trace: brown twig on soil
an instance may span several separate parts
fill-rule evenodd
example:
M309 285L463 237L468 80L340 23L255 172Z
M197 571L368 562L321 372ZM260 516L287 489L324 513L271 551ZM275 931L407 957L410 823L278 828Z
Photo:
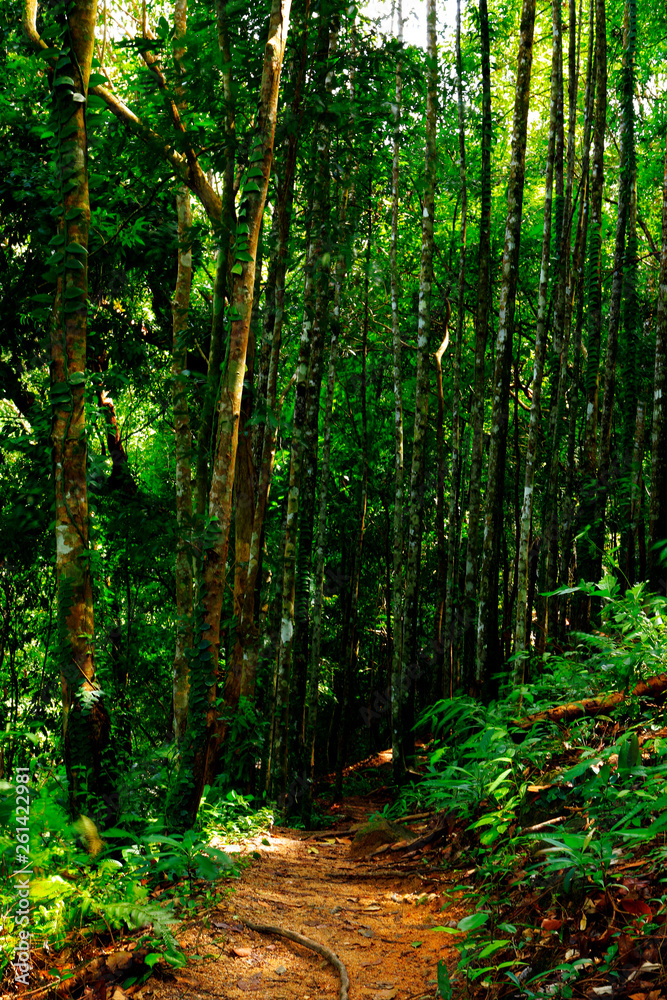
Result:
M238 918L246 927L260 934L272 934L284 937L318 953L337 969L340 979L340 989L339 996L340 1000L348 1000L349 979L346 967L336 954L325 946L309 938L295 932L284 929L274 925L262 924L256 924L240 916Z

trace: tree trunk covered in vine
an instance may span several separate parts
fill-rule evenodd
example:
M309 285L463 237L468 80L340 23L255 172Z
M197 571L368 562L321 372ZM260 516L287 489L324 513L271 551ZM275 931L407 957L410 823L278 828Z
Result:
M504 486L509 408L509 381L512 353L512 338L520 240L531 72L532 66L535 0L524 0L521 15L510 169L508 184L508 203L499 304L499 321L496 345L487 485L485 502L484 535L480 576L476 659L474 685L476 692L488 694L491 671L500 660L498 629L498 572L503 519Z
M57 76L52 92L52 122L57 135L59 202L59 226L55 252L50 259L50 277L55 281L56 291L51 330L51 435L55 493L55 520L58 646L62 690L64 754L68 785L69 805L72 816L84 813L106 819L103 801L110 791L105 755L109 746L110 721L96 677L89 510L86 475L87 457L87 433L85 405L88 282L87 251L90 221L85 106L92 61L97 8L96 0L79 0L70 7L60 55L60 83Z

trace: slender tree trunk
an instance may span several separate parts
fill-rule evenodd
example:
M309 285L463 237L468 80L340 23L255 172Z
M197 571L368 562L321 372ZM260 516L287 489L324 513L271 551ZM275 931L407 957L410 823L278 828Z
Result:
M393 370L394 414L394 492L392 578L391 598L393 633L391 676L391 722L393 775L395 783L399 784L405 768L402 747L401 690L403 623L403 601L404 566L403 559L404 447L400 315L399 305L400 291L398 265L399 186L403 69L403 29L402 0L397 0L396 12L399 49L396 66L395 97L393 108L394 139L392 169L392 212L390 258Z
M593 125L593 150L591 164L588 269L587 362L585 378L586 409L583 454L583 477L578 518L580 533L589 528L588 538L580 540L578 550L579 575L588 581L594 580L599 562L595 535L599 367L602 314L601 275L601 237L604 170L604 142L606 125L607 91L606 17L605 0L596 0L596 41L595 45L596 85L595 115ZM581 627L587 629L589 612L588 602L583 602Z
M666 148L664 170L662 212L662 246L659 279L658 301L656 317L656 337L651 450L651 476L649 512L648 574L651 588L664 594L667 589L665 581L665 570L661 561L659 544L667 540L667 152Z
M582 159L577 226L572 264L567 292L566 305L570 319L566 321L574 324L573 347L574 374L569 395L568 434L568 462L565 493L566 510L563 519L563 535L561 571L561 583L569 583L570 569L574 578L577 574L575 548L572 542L576 524L575 501L575 459L577 440L577 426L582 385L583 341L585 286L585 261L590 210L590 187L589 166L596 79L595 48L595 0L589 0L588 52L584 104L584 132L582 140ZM585 597L581 594L574 594L570 603L570 628L577 628L582 616L587 614Z
M183 374L187 367L187 343L192 277L192 259L190 241L191 219L190 192L181 184L176 194L178 243L177 276L172 309L173 342L172 359L172 403L175 434L175 486L177 531L175 575L177 624L173 669L173 699L174 735L177 743L181 742L186 729L188 709L189 679L189 667L186 651L192 648L193 578L192 547L192 510L191 461L192 440L187 392L187 376ZM180 113L185 106L185 96L180 80L184 50L182 40L186 34L187 22L187 0L177 0L174 11L174 32L175 38L174 57L177 75L177 105Z
M290 696L293 677L297 688L296 704L301 707L301 716L296 718L299 742L303 751L309 633L308 606L309 601L318 442L319 410L324 337L328 311L329 255L325 255L325 243L330 224L329 185L329 126L324 113L318 123L313 148L317 155L318 169L314 182L311 209L311 226L304 296L303 321L298 370L297 394L291 452L290 478L283 568L282 619L278 661L278 675L271 760L270 786L274 797L283 802L287 783L290 724ZM317 45L318 79L323 87L327 76L328 53L334 54L338 27L332 28L328 11L322 16Z
M88 185L85 101L93 56L97 0L77 0L67 14L68 29L59 64L61 76L75 82L57 84L52 92L54 126L57 130L58 169L61 195L58 246L51 261L56 290L51 339L51 363L52 447L55 490L55 523L59 653L62 690L64 753L68 781L69 805L73 816L83 812L107 820L110 810L100 806L111 790L104 756L109 746L110 722L96 677L94 653L94 617L90 561L91 549L86 471L87 457L87 432L85 410L85 384L88 295L87 251L90 216Z
M600 427L599 456L595 537L599 553L604 548L606 506L609 487L612 427L612 420L615 402L617 355L622 299L622 293L628 294L628 283L634 284L636 280L636 225L629 222L636 180L634 136L634 62L636 43L636 6L633 0L625 0L624 45L621 88L620 153L620 168L614 265L609 309L605 367L604 391ZM633 317L628 316L627 301L624 315L631 321L625 332L627 339L634 327ZM626 363L626 375L634 382L633 374ZM635 260L628 260L632 242ZM627 409L636 410L636 396ZM626 443L632 441L633 434L631 430L626 437ZM629 228L628 244L626 252L626 232Z
M503 509L509 397L509 378L512 353L512 337L520 239L528 116L535 13L535 0L524 0L521 15L520 42L517 63L517 75L508 194L508 204L499 306L499 324L497 333L485 516L484 539L480 577L475 691L489 693L491 665L499 662L498 622L498 572L501 536L503 528Z
M236 110L235 88L225 0L215 0L218 45L222 59L222 74L225 115L225 167L222 180L221 217L213 221L217 243L216 268L213 292L212 316L207 378L198 432L195 486L195 510L200 519L205 518L209 486L209 471L215 443L214 435L216 411L220 383L227 316L225 300L229 293L230 249L232 245L235 222L234 185L236 146L235 116Z
M257 498L254 511L247 580L241 616L237 624L237 634L243 647L243 662L241 672L241 695L253 698L260 641L260 633L255 621L256 609L261 582L261 551L264 534L264 524L274 466L278 417L277 383L285 310L285 284L299 134L303 111L302 99L307 56L309 1L299 7L301 12L300 27L302 36L296 70L295 89L290 111L291 128L288 135L281 179L274 211L277 222L277 242L275 257L270 266L273 273L272 291L267 306L264 324L264 341L269 347L269 365L265 393L267 420L259 425L262 433L261 455L257 479Z
M483 451L484 407L486 382L485 371L485 359L491 303L490 270L491 244L491 174L492 122L490 56L490 41L487 0L479 0L479 12L482 84L481 204L480 215L478 290L475 329L475 366L471 408L472 439L468 515L468 536L466 558L464 606L463 677L464 686L470 690L474 685L476 646L475 621L481 514Z
M564 210L563 245L561 250L559 283L556 298L556 309L558 317L562 317L563 343L569 345L572 335L572 321L573 291L575 283L573 272L574 264L570 257L572 246L572 224L575 209L574 200L575 147L582 25L583 21L583 2L580 0L577 26L576 0L569 0L569 53L567 171L567 179ZM567 576L572 544L574 472L576 433L576 423L573 424L572 406L577 406L581 342L574 344L572 352L573 377L569 378L567 372L568 352L564 351L561 357L559 388L566 405L567 447L566 470L561 519L562 528L560 565L558 571L560 580ZM566 605L569 599L565 598L558 601L557 612L561 626L561 634L564 633ZM580 200L584 198L587 183L582 170L578 192ZM548 505L556 502L548 497ZM593 55L589 54L589 65ZM586 86L590 83L587 77Z
M518 550L518 576L515 651L517 658L515 666L515 679L519 682L527 681L527 662L524 655L530 643L529 610L527 604L529 565L529 549L532 526L535 473L541 424L541 398L543 373L547 342L547 300L551 242L553 179L558 111L558 103L562 96L560 66L561 57L560 6L556 1L553 5L551 89L550 116L546 169L542 250L538 299L530 417L525 464L525 475Z
M320 469L318 520L315 543L314 596L307 701L306 732L305 746L309 755L307 769L308 781L303 800L302 816L307 829L310 825L315 777L315 746L319 692L322 625L324 568L328 541L327 520L327 506L330 471L333 407L341 325L341 302L342 282L345 269L345 259L342 254L338 259L335 271L333 307L329 323L330 335L326 396L324 418L322 454Z
M369 183L367 213L367 227L366 266L364 284L364 314L362 334L361 367L361 376L359 384L361 427L360 435L362 472L359 490L357 529L350 582L349 622L344 641L341 646L344 673L343 682L343 695L341 707L341 724L339 728L336 769L335 793L337 798L342 798L342 781L348 746L348 727L347 722L352 696L352 689L357 655L358 637L357 614L368 496L367 370L369 319L369 294L372 242L372 164L369 164Z
M434 226L436 159L436 120L438 71L436 41L436 15L435 0L428 0L427 13L427 45L428 65L426 121L425 168L422 219L421 254L414 430L410 480L410 500L408 520L402 652L403 656L401 684L398 692L392 691L392 697L398 696L402 702L407 692L413 691L419 668L417 641L418 591L423 523L425 455L428 411L429 371L428 363L431 327L431 293L433 278ZM404 745L411 738L405 730L403 736Z
M461 195L460 254L457 296L455 341L453 355L452 422L450 477L450 494L448 518L447 571L445 588L444 637L444 669L439 694L446 697L453 694L454 679L457 650L456 608L458 603L458 558L460 539L461 424L461 369L463 337L465 322L465 296L467 229L467 190L464 104L463 93L461 43L461 1L457 0L456 40L457 90L457 107L459 146L459 174ZM440 369L439 378L441 384L442 374Z
M192 272L190 243L191 216L189 191L182 185L176 194L178 225L178 254L177 277L173 306L172 400L175 435L175 481L177 532L175 577L177 625L173 669L173 692L174 736L179 744L185 733L188 712L189 668L186 652L192 648L193 576L191 533L192 529L191 436L187 390L187 376L182 373L187 367L187 354L186 341L189 315Z

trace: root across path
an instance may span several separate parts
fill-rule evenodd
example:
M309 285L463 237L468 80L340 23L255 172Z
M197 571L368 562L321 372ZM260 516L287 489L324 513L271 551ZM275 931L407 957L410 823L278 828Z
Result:
M446 891L457 875L434 868L432 858L410 857L391 851L364 860L351 854L352 835L337 836L334 830L323 841L298 830L276 829L269 837L261 838L245 849L259 856L244 871L223 905L188 924L178 934L189 960L187 967L160 981L153 978L143 991L148 1000L173 1000L215 997L236 1000L254 995L267 1000L320 1000L376 998L383 1000L414 1000L436 996L437 962L444 958L451 970L458 957L449 934L435 928L455 925L465 911Z

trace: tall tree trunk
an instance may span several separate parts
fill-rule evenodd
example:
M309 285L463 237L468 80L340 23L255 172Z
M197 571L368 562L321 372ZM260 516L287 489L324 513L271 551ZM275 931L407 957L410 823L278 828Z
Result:
M525 475L518 552L518 577L515 637L515 678L520 682L527 681L527 662L524 654L530 642L529 611L527 604L529 568L529 549L532 525L535 473L541 424L541 398L543 373L547 342L547 298L551 244L553 179L558 111L558 103L562 96L560 66L561 58L560 3L554 2L552 10L552 55L550 117L546 167L542 250L538 297L530 418L525 463Z
M460 254L457 295L455 340L453 356L452 415L450 482L450 496L448 518L447 572L445 593L444 632L444 671L439 695L445 696L453 694L455 669L458 643L455 625L456 609L458 602L458 561L460 533L461 429L461 368L463 337L465 320L466 249L467 245L467 180L466 171L465 120L463 92L461 41L461 0L457 0L456 31L457 105L459 145L459 174L461 195Z
M562 553L560 583L569 583L570 571L576 575L573 539L576 521L575 506L575 470L575 459L579 410L578 402L581 394L583 351L582 341L584 318L586 248L590 210L590 187L589 166L596 78L595 49L595 0L589 0L588 35L588 50L584 104L584 132L582 140L581 173L577 225L572 263L566 296L567 324L574 323L573 346L573 363L574 371L568 398L568 461L565 490L565 510L563 518L563 532ZM570 604L570 626L576 628L582 614L586 614L586 602L583 594L573 594Z
M341 304L342 282L345 271L345 256L341 254L336 263L332 314L329 321L330 337L326 395L324 417L322 455L320 470L317 529L315 539L314 598L312 618L312 637L310 653L307 699L306 730L305 746L308 754L307 767L307 786L304 791L302 815L306 828L310 828L315 778L315 746L319 692L322 624L324 567L328 542L327 519L327 505L329 488L334 395L341 328Z
M314 179L311 209L311 223L297 382L297 396L291 452L290 479L283 570L283 607L278 662L278 676L271 760L271 787L273 796L283 803L287 781L290 726L290 698L293 676L296 683L296 704L301 707L301 716L297 718L297 730L302 751L304 736L307 666L309 643L309 602L318 443L319 411L324 337L328 308L330 254L325 252L330 220L329 155L330 134L327 115L323 113L317 125L313 147L318 163L317 175ZM333 60L337 41L337 20L332 21L332 11L325 9L320 24L317 45L317 78L324 91L329 61Z
M191 677L191 707L179 774L170 803L173 825L191 825L195 819L204 784L214 780L220 748L221 719L218 704L220 622L226 579L226 569L240 410L255 281L255 258L272 161L279 83L289 20L290 0L273 0L260 89L258 124L249 155L251 178L246 174L240 195L239 228L235 243L230 313L231 326L227 362L221 379L215 459L209 496L209 526L204 539L202 589L200 596L201 614L195 634L199 649L196 671L197 693L193 699L195 677Z
M491 303L490 270L491 246L491 152L493 135L492 122L490 56L490 41L487 0L479 0L479 10L482 86L481 203L480 209L479 264L477 284L477 302L475 326L475 360L474 381L471 403L472 440L468 513L468 534L466 559L464 605L463 680L465 688L470 689L474 686L476 646L475 620L478 571L482 492L484 406L486 382L485 361Z
M234 79L225 0L215 0L218 45L222 59L222 74L225 115L225 166L222 185L221 216L213 220L217 246L207 378L205 386L197 442L197 457L195 481L195 511L201 521L205 518L209 486L209 472L215 444L214 431L227 318L225 300L229 293L230 249L232 245L235 221L234 190L236 146L236 90Z
M425 455L428 415L429 369L428 363L431 328L431 292L433 279L434 224L436 166L436 125L438 70L436 42L436 13L435 0L427 0L427 54L428 60L425 161L422 220L416 379L413 445L410 478L410 501L408 518L407 549L402 649L403 659L399 698L404 701L406 692L412 695L419 668L417 637L418 611L418 590L423 522ZM413 736L406 725L403 735L404 746Z
M174 737L179 744L185 733L188 712L189 666L186 652L192 648L192 623L193 599L191 450L192 442L187 391L187 376L183 373L187 368L187 343L192 277L192 258L190 242L191 218L190 194L185 185L181 185L176 192L178 245L177 254L177 276L172 309L173 342L172 357L172 402L175 436L175 484L177 532L175 578L177 623L173 670L173 697ZM183 41L187 26L187 0L177 0L174 11L174 32L175 38L174 57L177 75L177 103L180 113L185 106L185 97L180 80L183 69Z
M286 142L286 149L274 212L276 218L277 240L275 259L271 261L269 279L271 283L264 321L264 342L269 346L269 363L265 395L267 418L260 426L262 442L257 480L257 497L254 512L247 579L241 615L237 623L237 635L243 649L243 661L241 671L241 694L250 698L254 696L256 672L260 642L260 633L255 620L256 610L261 584L261 551L264 535L264 524L273 472L278 421L277 385L285 310L285 284L299 134L303 111L302 97L307 58L309 1L299 4L301 37L290 117L292 123Z
M604 548L606 507L609 485L612 427L612 420L615 402L617 352L621 315L622 295L627 296L629 282L632 286L632 298L636 279L636 177L634 139L634 63L636 44L636 5L634 0L626 0L625 6L623 62L621 83L620 166L615 251L609 311L605 366L604 391L600 427L599 456L595 537L599 553ZM634 317L629 315L626 298L624 309L626 323L625 340L629 339L634 328ZM624 417L628 418L630 409L634 418L636 406L636 395L625 409ZM629 370L627 352L623 351L626 375L634 382L633 373ZM625 436L625 443L631 453L634 427ZM634 224L630 223L631 204L634 200ZM632 242L634 259L629 259ZM628 235L626 252L626 230ZM634 356L630 364L634 367ZM634 300L632 308L637 308Z
M178 226L178 255L177 276L173 306L172 400L175 435L175 482L177 533L175 578L177 625L173 669L173 692L174 736L179 744L185 733L188 712L189 668L186 652L192 648L193 573L191 536L192 528L191 443L189 411L187 395L187 376L182 373L187 367L187 352L186 343L189 315L192 272L190 241L191 220L190 195L188 189L181 185L176 194Z
M348 715L352 698L352 688L357 656L358 638L357 614L368 496L367 369L369 318L369 293L372 241L372 162L369 166L369 182L367 212L367 231L366 264L364 282L364 315L362 332L361 375L359 386L361 426L360 435L362 473L359 488L357 531L353 552L352 569L349 586L349 614L347 618L348 627L342 631L345 639L341 644L344 675L343 680L343 695L341 705L341 724L339 728L336 767L335 794L338 799L342 797L343 768L347 758L348 742Z
M597 478L597 445L599 368L602 314L601 273L601 237L604 170L604 142L606 125L607 85L606 18L605 0L596 0L596 40L595 44L596 88L595 112L593 126L593 150L591 162L588 268L587 362L585 377L586 404L581 495L578 519L580 534L588 527L588 537L580 540L578 548L579 576L589 581L597 579L597 571L600 561L596 548L597 540L595 529ZM582 603L582 618L579 626L587 630L590 611L588 600Z
M401 689L403 622L403 592L404 570L403 555L404 447L400 315L399 305L400 291L398 267L398 241L401 122L403 71L403 29L402 0L396 0L398 54L396 66L395 97L393 109L394 141L392 167L392 206L390 264L392 328L394 415L394 495L392 577L391 597L393 634L391 676L391 723L393 776L396 783L400 782L405 768L402 748Z
M651 452L651 477L649 511L648 570L650 588L664 594L667 589L665 568L661 560L660 543L667 541L667 151L666 147L664 170L662 212L662 243L656 323L655 369L653 391L653 406Z
M94 621L90 555L90 532L86 475L87 445L85 401L88 288L87 250L90 216L88 184L85 103L93 56L97 0L78 0L68 9L66 41L59 56L60 83L57 78L52 95L54 124L57 131L58 168L61 196L57 249L51 260L56 289L51 338L51 370L52 440L55 493L56 572L58 589L58 633L62 691L64 752L71 814L99 814L103 820L110 811L100 806L111 790L104 756L109 746L110 722L96 678L94 651Z
M500 662L498 627L498 570L503 518L504 486L509 406L509 380L512 352L512 338L522 213L526 146L535 13L535 0L524 0L521 17L510 170L508 185L508 204L499 306L499 317L493 385L493 397L485 512L484 539L480 577L475 690L488 696L491 665Z

